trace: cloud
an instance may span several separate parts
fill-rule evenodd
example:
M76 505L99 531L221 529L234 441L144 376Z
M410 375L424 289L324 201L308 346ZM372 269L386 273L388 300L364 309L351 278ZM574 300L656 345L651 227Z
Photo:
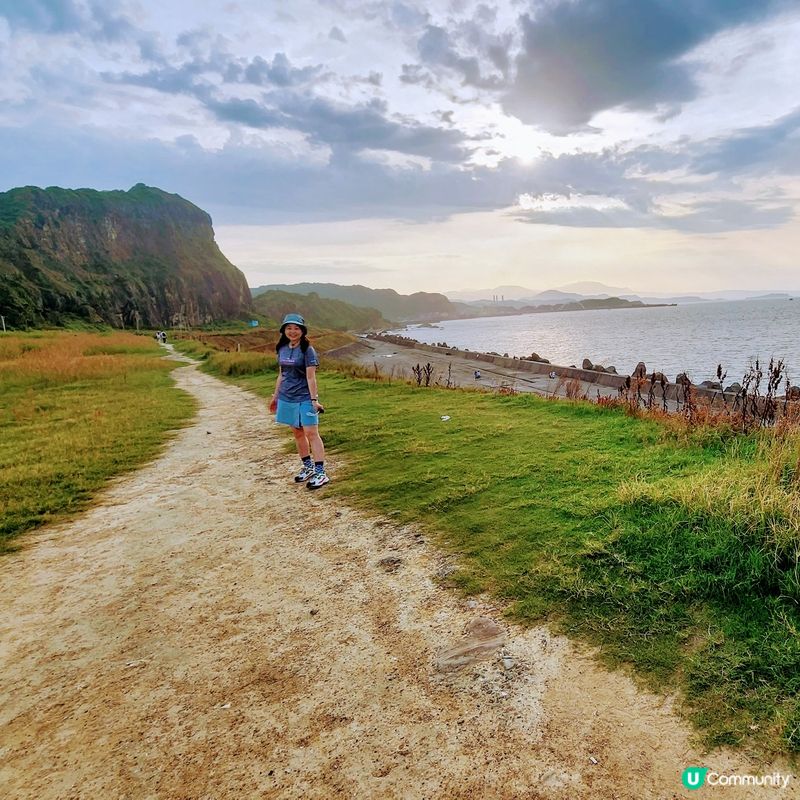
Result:
M629 206L621 200L607 196L570 193L563 194L543 193L535 196L528 194L521 195L518 208L509 213L517 221L539 224L559 225L573 227L640 227L648 224L647 217Z
M261 86L270 85L286 88L293 86L304 85L319 78L322 67L318 65L300 68L294 67L284 53L278 52L273 57L272 61L267 61L259 56L253 58L243 71L243 81L252 84Z
M328 38L342 43L347 43L347 39L345 35L341 29L337 26L333 26L329 32Z
M455 49L446 30L437 26L429 25L418 43L419 56L426 65L436 65L446 67L460 74L464 83L484 88L493 88L499 85L500 79L491 76L487 77L482 76L480 62L476 56L462 56Z
M276 53L270 61L258 55L251 59L237 58L215 46L205 55L200 54L198 44L203 41L202 34L194 33L179 38L183 45L193 50L193 57L178 65L160 64L144 72L106 72L101 75L107 82L137 85L168 93L196 94L205 97L208 86L226 84L247 84L255 86L285 88L309 85L323 78L321 65L295 67L283 52Z
M432 127L411 122L397 122L387 117L388 107L384 100L374 99L364 103L347 106L322 98L305 94L289 93L271 96L292 127L310 135L313 140L350 153L364 149L396 151L402 153L424 156L442 162L462 162L466 156L464 135L458 131Z
M681 59L695 46L726 28L754 22L786 6L776 0L699 0L693 3L645 2L638 0L565 0L536 6L535 11L520 16L522 47L515 60L516 78L501 100L505 111L528 123L538 125L558 134L585 127L597 112L616 107L653 110L660 106L680 104L697 96L698 90L694 75L695 65Z
M256 56L240 74L234 62L218 57L188 62L178 67L159 67L143 73L106 74L105 78L111 82L133 84L168 93L184 94L194 97L218 120L228 123L244 124L258 129L283 128L304 133L315 143L346 151L356 152L363 149L387 150L449 162L460 162L466 158L466 137L458 131L429 126L406 120L398 122L389 117L387 102L377 98L349 105L318 96L309 91L293 91L290 87L319 75L320 67L295 69L283 53L278 53L270 63ZM208 74L226 75L236 82L256 85L263 80L287 89L264 92L259 98L233 96L230 91L222 92ZM367 80L374 84L380 81L380 74L372 73Z
M402 64L399 78L402 83L412 85L419 85L431 89L436 87L436 81L431 72L425 69L421 65L415 64Z
M111 42L139 38L142 34L125 14L115 9L115 3L96 0L81 3L77 0L26 0L22 3L15 0L0 0L0 17L5 18L13 31L22 30L38 34L54 35L77 34L90 38ZM144 36L152 48L154 39L150 36Z
M758 168L769 170L779 170L785 173L797 174L800 170L800 107L769 125L754 127L737 131L726 137L718 137L698 147L699 152L691 164L693 171L703 174L714 173L743 172Z
M777 206L754 202L726 199L702 201L689 206L687 213L676 215L665 215L658 218L667 227L686 232L697 233L719 233L740 230L753 230L778 227L788 222L793 216L793 209L787 205Z
M91 15L85 5L74 0L28 0L24 3L13 0L1 0L0 5L0 15L7 20L12 30L25 30L38 33L58 34L88 31L92 25Z
M421 64L404 64L401 80L407 83L421 83L429 86L434 82L432 72L440 76L456 75L463 85L486 90L500 89L507 84L510 61L508 53L512 43L512 33L495 34L490 30L496 19L496 10L482 4L475 10L473 18L459 21L450 28L428 23L417 42L417 50Z
M401 2L393 2L390 7L390 18L393 24L397 27L406 30L416 30L426 25L430 18L430 14L426 11L421 11L417 8L411 5Z
M18 185L59 185L71 187L126 188L140 181L183 195L210 212L218 223L262 224L370 218L395 218L426 222L466 211L509 209L527 194L527 205L509 212L514 219L525 223L598 228L648 228L698 233L712 233L782 227L794 213L787 199L725 195L714 183L699 193L696 185L654 181L628 175L632 163L641 169L646 156L611 150L602 153L548 156L529 166L507 158L495 168L481 167L467 170L434 162L427 169L407 167L401 169L360 157L349 148L334 149L327 164L292 156L290 151L263 143L231 142L219 150L205 150L190 136L171 142L139 141L85 128L72 128L38 122L25 129L0 128L0 173L5 181L0 190ZM230 113L246 117L250 112L246 107Z

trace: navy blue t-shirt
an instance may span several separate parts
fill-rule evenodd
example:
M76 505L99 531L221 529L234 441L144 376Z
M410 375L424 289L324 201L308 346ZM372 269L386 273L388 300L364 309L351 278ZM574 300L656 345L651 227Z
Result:
M310 366L315 367L319 365L319 359L314 349L310 344L304 355L300 347L292 348L288 345L284 345L278 352L278 362L281 373L281 379L278 392L278 398L285 401L296 403L310 400L311 396L307 381L306 368Z

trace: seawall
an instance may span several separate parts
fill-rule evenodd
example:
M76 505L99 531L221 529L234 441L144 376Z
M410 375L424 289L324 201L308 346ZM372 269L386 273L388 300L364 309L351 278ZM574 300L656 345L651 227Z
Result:
M369 338L442 356L451 356L476 362L476 369L478 363L488 363L499 367L532 373L538 375L549 375L552 371L562 380L575 379L586 384L611 388L619 390L624 388L628 379L634 387L636 379L624 375L508 357L450 347L444 347L421 343L406 337L381 334L371 334ZM695 396L704 400L713 405L733 404L736 399L736 393L692 385ZM666 396L667 401L684 402L684 389L682 385L672 382L667 382L663 391L660 383L656 383L654 390L654 399L660 401ZM639 379L639 388L644 397L650 392L651 382L649 378Z

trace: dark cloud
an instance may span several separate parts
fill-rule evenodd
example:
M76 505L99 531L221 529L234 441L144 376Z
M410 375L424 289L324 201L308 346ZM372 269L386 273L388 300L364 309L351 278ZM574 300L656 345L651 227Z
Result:
M788 222L793 217L793 209L786 205L766 205L757 201L749 202L729 199L703 201L684 206L682 214L664 214L655 209L647 213L629 207L590 208L579 205L553 209L510 211L512 217L520 222L575 227L670 229L688 233L713 234L778 227Z
M414 6L403 2L393 2L390 7L390 18L394 25L405 30L414 30L425 26L431 17L427 11L422 11Z
M700 174L718 173L740 173L756 169L796 174L800 172L800 107L793 112L768 125L743 129L727 137L719 137L696 146L698 153L691 163L691 168Z
M664 225L681 231L693 233L718 233L739 230L750 230L779 227L789 221L793 215L793 209L786 205L766 205L758 201L748 202L728 199L726 200L704 201L693 204L688 212L679 216L664 216L660 218Z
M629 177L631 163L627 153L612 148L598 153L578 153L543 157L536 165L532 172L532 180L528 187L520 192L536 195L553 195L567 197L574 195L611 197L622 202L628 207L643 215L650 213L652 209L652 196L659 188L641 178ZM675 183L670 186L673 192L679 188Z
M499 89L507 84L510 63L508 52L513 38L509 33L498 35L491 32L489 26L494 22L495 12L486 6L479 6L472 19L461 21L451 29L431 24L427 25L417 43L420 65L404 65L401 80L408 83L421 83L429 69L441 74L449 74L457 76L463 84L486 90Z
M579 207L554 210L543 210L515 211L509 214L517 221L532 224L552 225L570 227L609 228L652 227L654 222L652 218L646 218L631 209L615 208L605 210Z
M462 56L455 48L447 31L439 26L429 25L417 44L420 57L424 64L445 67L459 74L463 83L481 88L496 88L500 86L503 80L503 76L491 75L484 75L481 68L481 63L477 56Z
M130 39L135 40L144 34L118 8L118 3L95 0L88 2L80 2L76 0L0 0L0 16L6 19L13 30L25 30L35 33L55 35L64 34L76 34L104 41L115 42ZM152 36L145 36L152 46Z
M235 57L217 47L212 47L207 54L202 54L198 45L202 40L198 33L182 39L185 45L193 50L193 57L177 65L161 63L145 72L102 73L102 77L109 82L125 83L153 88L164 92L196 94L199 87L222 83L231 84L248 84L261 87L287 88L311 84L323 78L321 65L295 67L283 52L277 52L270 61L258 55L250 60Z
M214 114L220 120L242 124L261 129L269 128L288 127L290 119L278 111L256 101L252 99L244 99L234 98L222 100L209 96L204 101L206 108Z
M636 109L653 109L661 104L676 105L693 98L698 90L692 74L696 66L677 60L703 41L724 29L758 20L788 5L780 0L696 0L690 4L667 0L562 0L558 2L538 5L534 11L521 16L522 49L516 59L516 78L503 98L504 109L525 122L539 125L559 134L585 126L598 111L619 106Z
M243 69L243 82L261 86L270 85L280 87L287 87L304 85L318 78L322 70L320 65L300 68L294 67L284 53L278 52L273 57L272 61L268 61L259 56L252 59Z
M38 33L55 34L69 33L86 31L91 23L91 18L85 5L74 0L26 0L22 3L17 0L0 0L0 16L7 20L12 29L23 29Z
M278 127L298 131L308 136L312 142L343 151L388 150L449 162L460 162L466 158L466 137L458 131L423 125L411 120L395 120L390 117L386 102L377 98L363 103L347 105L317 96L309 89L297 88L318 82L322 78L321 66L297 68L293 66L284 53L277 53L270 61L258 57L246 62L215 50L205 58L197 57L178 66L159 66L142 73L104 74L107 81L142 86L170 94L184 94L195 98L219 120L264 129ZM220 82L230 84L246 84L271 88L257 98L232 96L231 86L219 87ZM366 80L375 85L380 84L380 73L372 73Z
M208 87L201 79L207 69L207 65L198 61L194 61L177 66L163 66L140 73L125 72L119 73L101 73L101 78L106 82L139 86L170 94L187 94L196 95L201 92L205 94Z
M330 31L328 35L330 39L343 43L347 43L347 39L345 35L341 29L337 26L333 26Z
M428 70L417 64L403 64L399 78L402 83L413 85L420 85L426 88L434 88L436 84L435 78Z
M358 151L363 149L389 150L412 155L424 156L439 161L460 163L467 156L464 148L465 136L459 132L407 122L397 122L387 116L388 109L385 101L375 99L362 104L347 106L311 95L295 93L272 94L270 98L286 117L291 127L307 134L315 141L343 151Z

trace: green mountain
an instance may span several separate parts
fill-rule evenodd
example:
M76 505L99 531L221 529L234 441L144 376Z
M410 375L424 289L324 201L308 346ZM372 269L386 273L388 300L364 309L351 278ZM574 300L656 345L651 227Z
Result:
M244 276L218 249L209 215L181 197L139 183L127 192L25 187L0 193L0 312L12 328L62 323L77 319L120 327L164 327L181 324L197 325L247 314L253 302Z
M300 283L291 285L281 284L266 285L251 290L254 297L269 290L276 290L305 295L313 292L321 298L336 299L355 306L377 309L386 319L398 321L431 321L460 316L460 307L452 303L443 294L419 292L409 295L402 295L391 289L372 289L359 285L342 286L328 283Z
M257 295L253 302L256 311L275 323L277 328L286 313L299 312L312 326L337 330L352 330L383 329L391 327L391 323L382 317L380 312L373 308L356 307L340 300L322 298L316 293L298 294L275 290L268 290Z

